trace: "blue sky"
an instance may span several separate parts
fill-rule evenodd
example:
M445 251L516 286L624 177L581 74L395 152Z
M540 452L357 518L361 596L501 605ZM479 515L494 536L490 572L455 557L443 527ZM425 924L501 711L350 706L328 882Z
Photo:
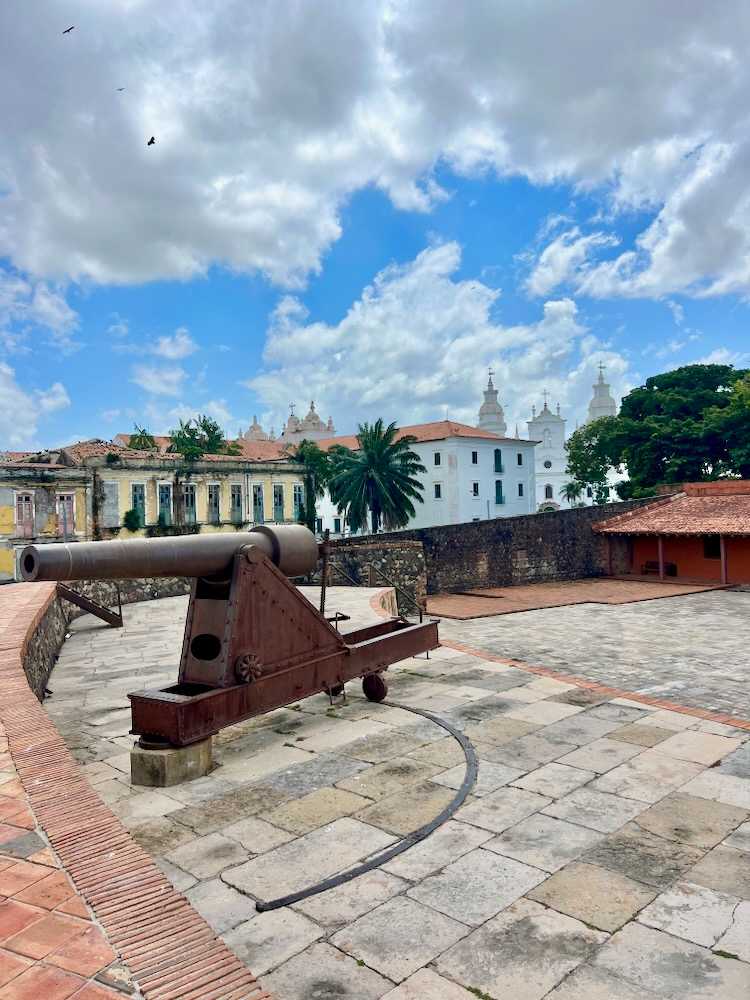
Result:
M704 360L750 365L747 329L750 270L746 45L750 28L743 4L728 3L718 18L690 0L679 25L637 2L623 21L613 8L579 0L563 16L550 0L521 13L511 4L477 2L458 14L453 4L374 0L357 5L327 0L324 21L302 7L210 0L199 11L185 0L166 8L148 0L115 0L104 10L92 0L49 1L27 14L0 9L0 123L11 140L0 153L0 450L58 444L80 437L108 437L138 422L159 433L195 412L210 412L233 434L255 415L278 431L293 399L305 410L311 397L342 433L378 416L407 423L444 417L473 421L490 365L512 428L548 388L572 425L583 418L600 360L617 395L667 367ZM58 20L77 25L64 39L56 30ZM614 32L621 43L615 56L607 48Z

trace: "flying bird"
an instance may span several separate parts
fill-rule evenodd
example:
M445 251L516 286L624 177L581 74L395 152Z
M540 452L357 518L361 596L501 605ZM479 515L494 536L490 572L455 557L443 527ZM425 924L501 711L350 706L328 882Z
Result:
M156 140L154 136L151 136L147 143L147 146L150 146L156 143Z
M62 34L66 34L71 32L75 29L75 25L73 25L63 31Z
M120 87L116 89L118 92L122 92L126 89L124 87Z

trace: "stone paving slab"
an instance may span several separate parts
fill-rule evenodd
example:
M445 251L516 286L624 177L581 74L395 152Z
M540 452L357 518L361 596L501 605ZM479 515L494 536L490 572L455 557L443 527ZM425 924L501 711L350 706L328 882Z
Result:
M435 964L437 971L466 985L473 991L481 991L495 998L511 997L515 1000L540 1000L572 970L595 953L597 946L606 941L606 935L587 927L582 923L524 898L516 902L439 957Z
M599 968L607 970L639 987L653 990L659 995L696 1000L700 998L720 998L724 1000L745 1000L750 993L750 965L721 957L708 950L632 921L612 937L597 954L592 962Z
M746 682L746 624L750 616L750 592L717 590L618 606L591 604L537 610L472 621L455 621L443 618L440 637L513 661L546 667L553 671L703 709L726 713L742 719L750 719L750 689Z
M470 1000L479 996L496 1000L647 1000L697 996L732 1000L750 966L745 944L750 905L750 779L747 775L749 733L716 721L594 690L446 647L391 667L389 699L429 710L456 723L476 745L480 777L465 805L432 836L367 875L281 910L257 914L254 897L271 898L334 874L434 818L451 801L464 776L463 752L444 730L402 708L366 703L353 683L345 703L318 696L223 731L215 744L216 771L174 793L130 788L127 760L129 741L118 735L101 738L126 691L128 654L111 668L119 674L108 681L106 648L112 633L85 632L87 662L66 675L66 656L79 640L75 634L63 650L54 685L64 732L88 759L87 776L98 793L137 804L121 808L134 834L240 958L263 975L263 987L276 991L274 1000L383 1000ZM145 673L170 676L156 667L173 662L180 641L170 600L149 605L148 625L134 637ZM689 972L649 983L631 970L650 964L653 939L640 932L678 943L665 951L668 962L687 962ZM80 706L79 683L100 662L98 686L85 689L100 726L89 726ZM155 624L169 612L168 643ZM716 961L719 971L705 982L701 969ZM127 649L127 619L117 648ZM618 934L640 926L623 944ZM144 608L126 611L137 622Z

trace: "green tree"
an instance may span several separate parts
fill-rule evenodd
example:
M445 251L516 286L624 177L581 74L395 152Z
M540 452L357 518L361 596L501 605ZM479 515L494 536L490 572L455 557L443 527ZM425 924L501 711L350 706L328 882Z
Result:
M320 449L316 443L305 439L288 452L290 459L301 466L304 489L304 500L300 518L301 523L305 524L311 531L315 532L316 510L316 501L323 496L330 476L330 463L328 455Z
M206 454L225 454L234 455L239 454L241 449L236 442L228 442L218 422L206 415L199 415L186 421L180 419L178 427L170 432L171 443L168 449L170 453L180 454L189 462L196 461Z
M748 372L736 370L730 365L689 365L651 378L624 397L619 415L602 419L586 425L572 435L567 445L569 471L576 480L593 485L604 483L609 468L626 465L630 480L617 486L621 498L650 495L659 484L710 480L744 473L748 422L746 390L736 384L746 382Z
M560 490L560 496L564 498L570 505L577 503L580 499L585 487L580 483L575 481L571 481L563 485L563 486Z
M365 528L369 516L372 533L377 533L382 526L389 530L406 526L415 513L414 501L423 502L423 487L416 475L428 471L421 463L419 455L410 448L416 439L407 435L399 437L395 422L385 426L380 418L371 425L366 423L359 426L357 435L358 449L354 451L339 446L331 449L331 476L329 484L330 493L340 512L344 513L353 532Z
M581 493L586 487L590 487L595 495L604 492L607 482L608 471L620 463L612 445L617 417L604 417L586 424L574 432L565 444L567 455L567 471L572 477L573 482L581 488Z
M130 436L129 441L129 447L134 450L147 451L152 451L157 449L155 438L145 428L134 423L135 433Z
M726 405L709 411L706 421L707 433L717 436L725 442L727 453L727 460L729 468L744 479L750 479L750 373L746 373L735 382L727 397Z

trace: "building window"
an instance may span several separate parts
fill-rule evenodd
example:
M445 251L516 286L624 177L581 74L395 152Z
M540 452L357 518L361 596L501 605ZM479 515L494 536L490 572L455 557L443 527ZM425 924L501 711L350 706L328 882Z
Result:
M721 558L721 546L720 537L716 535L703 537L704 558L707 559L717 560Z
M474 465L478 465L478 452L476 451L472 451L471 454L471 463Z
M185 524L196 524L196 488L194 484L183 484L183 499Z
M434 465L436 466L440 466L441 464L441 453L439 452L435 452L434 455Z
M523 453L518 452L520 453L517 453L517 465L519 466L523 466Z
M217 484L208 484L208 508L207 515L208 523L218 525L220 522L220 486Z
M341 534L341 518L336 516L333 520L333 528L334 534Z
M494 449L494 469L495 473L502 474L504 470L502 462L502 454L501 449Z
M293 484L293 501L294 515L296 520L298 521L302 518L304 503L304 489L302 484Z
M545 487L545 499L550 500L554 499L553 489L552 485L548 484Z
M545 460L543 464L545 469L549 469L548 470L552 468L552 462L549 460Z
M591 486L586 487L586 494L587 498L592 498L593 496L593 490Z
M131 486L131 509L137 512L139 519L139 524L142 528L145 524L146 505L145 502L145 485L133 483Z
M503 485L501 480L496 480L495 485L495 504L498 505L504 504Z
M256 523L264 523L264 497L262 484L256 484L252 486L253 508L253 521Z
M18 534L24 537L30 537L34 534L33 525L34 516L33 501L33 496L29 493L20 493L16 495L16 525L18 530Z
M283 522L284 518L284 489L283 484L273 484L273 517L275 522Z
M480 494L479 489L479 482L472 482L472 496L478 498Z
M434 483L434 499L438 500L442 498L442 488L440 483Z
M232 484L230 492L230 516L233 524L241 524L243 520L242 486L238 484Z
M158 487L158 522L166 527L172 524L172 486L168 483L161 483Z
M524 494L524 484L519 482L518 487L518 496L523 498Z
M104 527L118 527L120 523L119 498L120 492L119 482L115 481L104 481L102 486L101 525Z
M322 518L316 518L315 523L315 529L317 534L322 534L323 530L323 522Z

